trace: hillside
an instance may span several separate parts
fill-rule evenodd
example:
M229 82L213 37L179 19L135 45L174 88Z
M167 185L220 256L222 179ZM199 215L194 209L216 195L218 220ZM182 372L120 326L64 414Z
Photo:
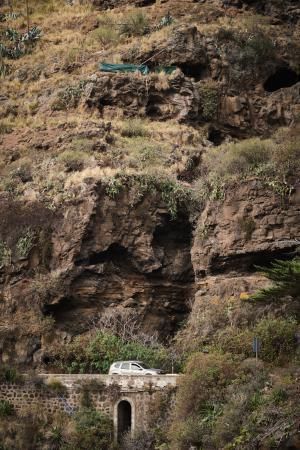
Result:
M143 432L121 444L124 449L184 450L189 449L299 449L299 367L300 119L300 9L297 1L269 0L66 0L0 0L0 381L11 382L19 372L104 373L115 359L141 359L170 371L172 366L184 373L173 408L166 402L153 407L152 431ZM86 427L87 441L73 420L30 412L24 414L24 426L20 430L18 413L6 410L0 402L0 450L52 449L97 449L97 433ZM256 336L262 346L255 362L252 344ZM100 450L117 448L105 436ZM60 430L59 439L53 439L54 428Z

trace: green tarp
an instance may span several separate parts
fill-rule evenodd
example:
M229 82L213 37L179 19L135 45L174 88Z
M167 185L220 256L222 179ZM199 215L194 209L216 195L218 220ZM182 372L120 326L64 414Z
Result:
M148 74L149 70L148 66L144 65L123 64L116 64L100 63L100 71L116 73L118 72L122 72L126 73L131 72L129 73L138 71L144 75Z
M99 67L100 71L114 73L119 73L117 72L126 73L130 73L137 72L137 71L145 75L149 74L150 70L148 66L146 65L123 64L118 64L100 63ZM170 74L176 70L176 66L159 66L152 71L155 72L163 72L167 74Z

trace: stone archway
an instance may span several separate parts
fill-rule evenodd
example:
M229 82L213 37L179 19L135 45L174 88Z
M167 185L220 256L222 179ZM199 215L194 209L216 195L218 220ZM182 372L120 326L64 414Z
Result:
M134 426L135 422L134 417L134 408L132 403L128 398L123 398L116 404L114 414L114 418L115 440L120 441L122 437L125 433L132 433L134 430Z

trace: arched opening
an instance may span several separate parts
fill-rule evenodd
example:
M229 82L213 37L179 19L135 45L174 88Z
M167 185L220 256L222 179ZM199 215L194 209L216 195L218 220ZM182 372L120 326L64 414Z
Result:
M280 89L290 87L300 81L300 76L295 71L288 67L282 67L277 69L275 73L274 73L265 81L264 85L264 89L268 92L274 92Z
M132 428L132 410L131 405L127 400L123 400L118 403L117 412L117 440L120 442L121 439L124 434L130 432Z

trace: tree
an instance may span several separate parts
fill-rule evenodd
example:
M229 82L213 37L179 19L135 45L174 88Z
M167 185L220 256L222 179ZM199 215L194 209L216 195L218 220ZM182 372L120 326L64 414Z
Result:
M300 257L296 257L289 261L285 261L277 260L271 264L271 268L265 268L259 267L264 275L272 282L272 286L260 290L250 298L254 300L265 301L275 299L279 299L283 297L290 297L295 300L300 298Z

